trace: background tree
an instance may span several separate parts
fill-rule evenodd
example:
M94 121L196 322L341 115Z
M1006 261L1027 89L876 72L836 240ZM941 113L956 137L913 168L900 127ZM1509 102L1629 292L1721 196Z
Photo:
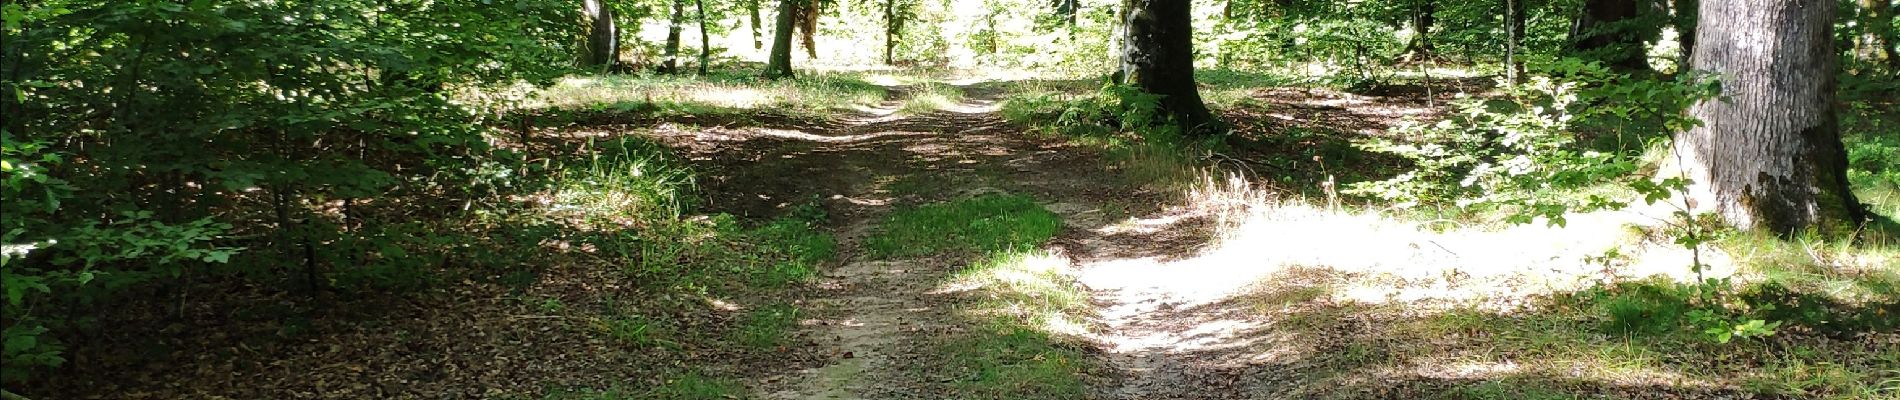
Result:
M1437 21L1437 0L1411 0L1411 21L1416 34L1403 52L1409 56L1421 59L1432 57L1435 50L1431 33Z
M775 79L793 77L793 71L791 64L791 47L797 4L804 0L780 0L777 13L774 39L765 73L766 77Z
M617 62L619 54L619 30L616 24L614 9L607 0L584 0L582 8L585 44L580 63L585 66L607 68Z
M1845 150L1840 138L1834 106L1837 56L1831 34L1836 8L1832 2L1820 0L1702 0L1699 15L1721 18L1702 18L1697 28L1697 46L1692 59L1694 69L1721 77L1721 99L1703 101L1691 107L1689 112L1705 124L1677 135L1674 148L1684 174L1693 181L1689 198L1693 207L1713 211L1735 227L1765 229L1785 235L1811 228L1842 232L1859 222L1863 211L1847 185Z
M761 0L745 0L745 5L749 13L750 21L750 28L754 49L759 49L763 48L763 43L761 37L760 27L762 23L760 8L759 4Z
M681 33L684 22L684 0L669 0L671 9L667 36L665 40L663 59L658 71L669 74L678 73L678 62L681 43Z
M823 0L802 0L795 3L795 15L797 19L797 32L802 42L802 46L810 59L818 58L816 51L816 40L819 22L823 9Z
M1582 11L1577 17L1570 32L1571 51L1580 57L1601 61L1608 65L1623 71L1651 71L1645 51L1645 42L1654 39L1659 33L1660 21L1654 18L1646 18L1642 16L1658 14L1661 9L1647 0L1585 0Z
M1125 4L1125 36L1121 67L1125 74L1124 81L1142 91L1160 96L1158 112L1166 116L1183 129L1192 134L1211 133L1217 121L1204 104L1194 79L1191 5L1184 1L1162 0L1128 0Z
M707 74L711 55L711 36L708 31L708 26L707 22L708 18L705 5L705 0L695 0L696 10L701 41L697 75L703 75Z

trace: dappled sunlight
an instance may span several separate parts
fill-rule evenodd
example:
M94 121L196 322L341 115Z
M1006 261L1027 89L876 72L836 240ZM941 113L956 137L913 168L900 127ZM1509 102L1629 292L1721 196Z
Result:
M756 82L745 80L705 80L667 77L657 78L617 75L586 75L562 78L556 84L542 90L522 107L530 109L547 108L624 107L631 105L663 105L667 108L720 108L738 110L785 109L781 111L820 112L833 109L848 109L878 104L883 100L883 88L843 75L831 76L813 80Z
M1062 254L1046 251L1026 251L995 254L974 263L962 271L947 278L929 293L934 295L979 292L990 298L983 305L965 311L981 315L1010 317L1046 333L1064 335L1080 335L1088 333L1088 323L1073 314L1087 306L1087 297L1068 289L1073 279L1070 259Z
M1192 305L1218 301L1255 282L1291 268L1314 268L1332 271L1348 279L1330 295L1336 300L1375 304L1432 300L1485 301L1580 289L1602 282L1658 275L1681 281L1696 281L1690 267L1694 254L1671 243L1655 243L1633 234L1630 225L1656 222L1636 211L1618 211L1573 215L1565 226L1523 225L1496 230L1457 227L1440 232L1424 228L1428 226L1374 213L1345 211L1293 201L1243 194L1217 196L1218 191L1200 191L1196 197L1222 217L1218 244L1190 257L1165 261L1154 257L1100 261L1084 267L1091 287L1140 288ZM1184 215L1167 215L1145 219L1134 219L1099 230L1103 234L1165 230ZM1719 278L1736 274L1733 267L1720 252L1704 249L1701 261L1714 266L1704 271L1707 277ZM1622 257L1603 257L1611 249L1618 249Z

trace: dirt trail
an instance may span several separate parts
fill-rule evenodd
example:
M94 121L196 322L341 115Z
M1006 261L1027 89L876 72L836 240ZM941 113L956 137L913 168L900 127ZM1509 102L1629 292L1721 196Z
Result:
M820 126L771 126L696 132L695 157L711 165L705 185L716 207L751 216L765 216L809 198L823 202L839 235L839 263L821 278L815 298L805 305L814 317L806 322L807 330L823 348L818 351L822 364L769 376L756 385L762 397L772 399L872 399L943 398L951 396L943 383L957 378L952 371L937 371L928 353L933 336L965 328L950 305L953 299L936 289L955 266L952 260L925 258L875 261L863 256L859 244L883 216L897 208L1002 191L1032 196L1065 218L1065 232L1049 246L1081 268L1109 260L1178 256L1208 241L1203 221L1190 218L1120 230L1122 215L1158 212L1161 196L1126 185L1091 152L1051 140L1034 138L1007 124L996 115L999 91L977 84L962 87L966 95L962 103L922 115L904 115L895 111L907 90L895 87L882 107ZM1118 287L1118 282L1103 281L1091 285L1103 310L1096 341L1110 377L1093 380L1092 397L1128 399L1191 398L1175 394L1200 393L1196 398L1233 397L1196 385L1201 362L1165 351L1190 338L1166 333L1179 326L1156 308L1171 301L1137 287ZM905 181L928 190L897 190L894 184Z

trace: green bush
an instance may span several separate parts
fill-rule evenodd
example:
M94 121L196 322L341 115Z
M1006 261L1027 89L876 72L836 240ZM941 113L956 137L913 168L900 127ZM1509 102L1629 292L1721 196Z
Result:
M406 223L363 218L353 207L370 202L386 208L405 203L419 209L491 196L516 168L514 156L489 148L488 107L511 100L508 96L470 95L482 87L548 83L569 70L577 31L572 3L547 0L457 0L421 2L329 1L213 2L54 0L0 4L6 62L0 64L0 163L5 173L0 282L7 286L5 380L11 384L61 360L59 339L78 317L68 305L117 301L115 293L182 281L181 276L239 271L247 276L304 281L314 288L336 279L349 285L411 287L435 264L416 256L419 242L393 236L375 236L381 225ZM426 202L372 201L406 196L435 196ZM347 261L374 260L363 268Z

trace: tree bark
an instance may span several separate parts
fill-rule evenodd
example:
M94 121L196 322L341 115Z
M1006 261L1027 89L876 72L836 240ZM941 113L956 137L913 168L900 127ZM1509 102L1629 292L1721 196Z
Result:
M699 61L697 74L702 75L707 74L710 57L710 36L708 32L706 10L704 4L704 0L695 0L699 31L701 40L700 47Z
M1702 0L1699 14L1723 17L1701 19L1697 29L1697 48L1692 58L1696 70L1716 74L1721 78L1722 98L1703 101L1691 107L1689 113L1705 124L1677 135L1673 149L1685 177L1692 180L1687 201L1694 212L1711 211L1734 226L1745 229L1759 228L1786 235L1814 228L1826 234L1846 233L1862 220L1863 211L1848 186L1846 175L1847 162L1833 106L1838 58L1831 30L1837 8L1831 0Z
M1571 53L1602 62L1606 65L1621 71L1648 71L1652 69L1648 64L1645 49L1645 42L1655 37L1658 33L1655 26L1646 26L1638 20L1648 0L1585 0L1583 11L1574 22L1570 31Z
M793 77L793 71L791 64L791 48L794 24L796 23L795 16L796 2L805 0L780 0L777 12L774 40L769 55L769 60L764 76L774 79Z
M1505 60L1507 81L1514 85L1521 79L1524 73L1524 64L1518 56L1521 50L1526 31L1526 0L1506 0L1506 55Z
M1696 42L1696 26L1698 22L1698 9L1699 0L1674 0L1674 25L1678 34L1679 52L1677 63L1679 72L1691 66Z
M807 54L809 59L817 59L815 39L817 32L819 18L821 15L820 0L805 0L798 3L796 15L799 22L798 29L803 47Z
M1434 46L1430 39L1430 33L1435 24L1436 0L1414 0L1413 5L1412 23L1417 33L1402 53L1409 55L1415 55L1421 58L1430 58L1435 51Z
M747 0L746 4L750 14L750 24L754 47L755 50L763 48L763 43L761 38L760 27L762 23L761 15L759 5L760 0Z
M612 6L603 0L584 0L582 10L586 36L584 50L580 61L583 66L596 67L611 67L618 61L618 30L615 24Z
M900 22L898 21L895 10L895 2L898 0L885 0L884 7L884 11L886 19L886 25L885 29L886 37L884 52L884 63L887 65L894 65L894 51L897 41L896 37L899 31Z
M1127 0L1125 6L1125 32L1122 70L1126 72L1125 81L1144 92L1161 96L1158 112L1163 116L1169 118L1189 135L1213 134L1217 131L1218 122L1204 104L1194 80L1191 15L1191 2L1176 0Z
M662 63L659 68L660 73L673 74L678 72L678 61L681 42L681 34L684 16L684 0L671 0L671 12L668 33L665 43Z

